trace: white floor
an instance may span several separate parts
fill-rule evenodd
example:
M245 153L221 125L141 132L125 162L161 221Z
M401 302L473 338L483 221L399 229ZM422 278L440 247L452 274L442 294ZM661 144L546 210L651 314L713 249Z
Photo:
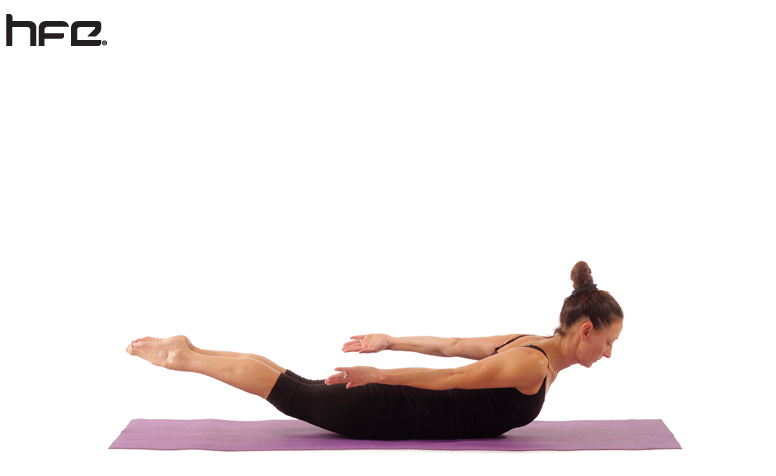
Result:
M48 27L65 39L46 39L46 47L26 47L28 28L14 27L13 46L0 46L0 315L3 325L2 464L24 475L76 469L86 474L253 473L284 468L376 474L425 471L464 473L546 471L582 474L677 474L704 470L763 475L760 460L770 455L771 402L774 268L773 172L776 89L774 7L767 2L555 2L527 6L510 2L311 2L193 5L189 2L135 2L131 5L9 1L4 10L16 21L101 21L101 47L71 47L64 27ZM612 292L625 310L624 330L610 360L564 371L551 390L540 420L662 418L684 447L679 451L524 453L381 451L263 453L108 451L108 446L132 418L211 418L254 420L284 417L264 401L202 376L165 371L123 353L134 337L186 334L201 347L260 353L309 378L329 376L338 365L455 367L459 362L411 354L343 355L339 347L353 334L472 336L553 332L563 298L572 292L568 274L577 260L588 261L599 288Z

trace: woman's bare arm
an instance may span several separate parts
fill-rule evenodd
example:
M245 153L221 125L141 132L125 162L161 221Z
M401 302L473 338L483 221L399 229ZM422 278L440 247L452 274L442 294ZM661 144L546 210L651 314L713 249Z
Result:
M372 353L384 350L407 351L442 357L459 357L477 360L483 359L491 355L494 349L509 339L510 335L473 338L447 338L427 336L405 337L394 337L383 334L354 335L349 342L344 345L342 351L347 352Z
M485 359L460 368L449 369L405 368L400 369L384 370L368 367L343 367L334 369L340 373L333 375L326 380L327 384L347 383L347 388L373 383L379 383L393 385L402 385L432 390L500 388L510 387L528 389L540 385L547 371L547 358L525 349L514 349L514 350Z

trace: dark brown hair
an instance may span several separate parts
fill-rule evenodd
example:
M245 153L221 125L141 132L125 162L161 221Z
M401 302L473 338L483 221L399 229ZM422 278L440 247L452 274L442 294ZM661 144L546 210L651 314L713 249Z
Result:
M570 327L585 317L590 319L594 329L598 330L611 324L618 319L623 319L623 312L616 300L606 291L592 289L577 295L565 298L560 314L560 325L555 331L553 335L565 336ZM573 268L571 272L571 278L575 290L594 283L591 272L586 262L580 260Z

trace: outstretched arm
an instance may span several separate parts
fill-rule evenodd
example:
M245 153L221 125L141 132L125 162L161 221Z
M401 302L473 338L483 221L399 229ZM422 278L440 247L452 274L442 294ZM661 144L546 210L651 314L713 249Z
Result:
M504 343L510 337L509 335L473 338L447 338L427 336L407 337L394 337L383 334L354 335L343 347L344 352L374 353L384 350L407 351L442 357L459 357L477 360L483 359L491 355L496 347Z
M547 358L522 349L516 349L507 353L497 355L460 368L447 369L408 368L385 370L368 367L342 367L334 369L340 373L330 376L326 381L328 385L347 383L347 388L373 383L408 386L432 390L502 388L514 387L526 389L541 384L547 369Z

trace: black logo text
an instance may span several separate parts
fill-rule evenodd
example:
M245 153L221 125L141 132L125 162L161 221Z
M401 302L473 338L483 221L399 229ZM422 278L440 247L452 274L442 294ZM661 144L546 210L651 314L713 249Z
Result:
M95 37L101 32L101 22L97 21L76 21L70 26L67 22L61 21L42 21L38 27L33 21L14 21L11 14L6 14L6 46L13 46L13 28L23 32L26 27L29 31L30 46L44 46L46 40L57 39L63 39L65 35L61 32L48 32L47 28L70 28L70 42L71 46L98 46L102 44L101 40L95 39L78 39L78 30L82 28L91 28L91 32L88 33L88 37Z

